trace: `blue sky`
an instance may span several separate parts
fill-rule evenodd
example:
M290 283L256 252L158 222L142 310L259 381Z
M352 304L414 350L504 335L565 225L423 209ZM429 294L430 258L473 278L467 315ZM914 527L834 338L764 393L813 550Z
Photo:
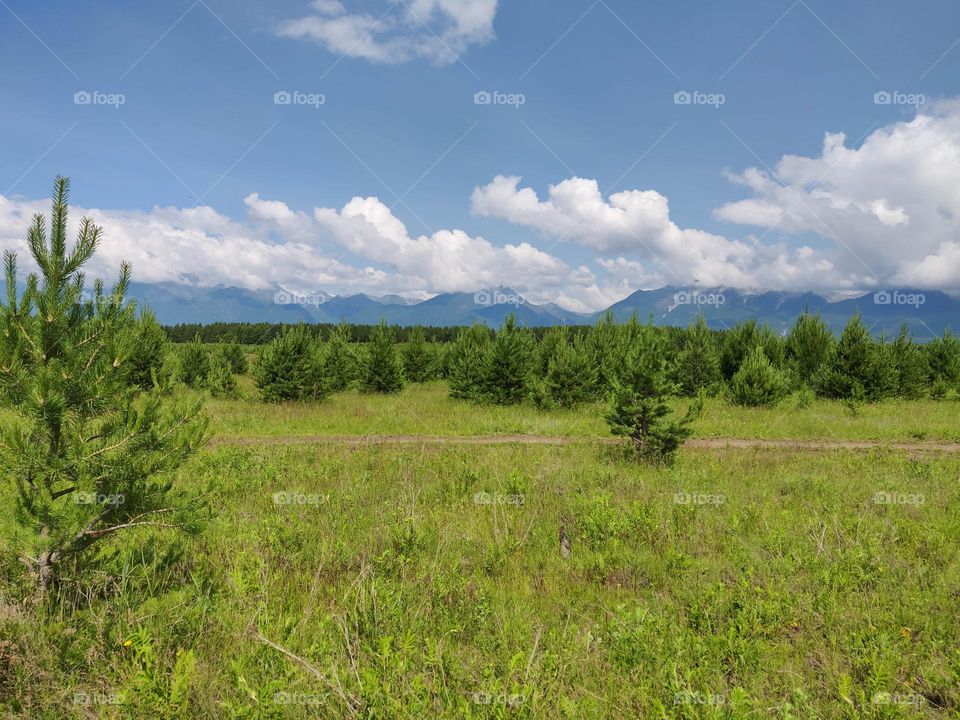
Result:
M74 204L104 225L107 235L98 271L130 256L140 279L416 295L503 283L578 310L599 307L636 289L668 283L833 290L905 285L960 290L954 242L960 201L945 184L960 177L957 96L960 6L944 0L909 6L899 2L693 2L430 0L260 0L148 3L2 0L0 10L1 105L0 238L18 248L28 213L41 208L55 174L71 176ZM498 98L509 104L475 104L477 92L502 93ZM296 93L305 104L275 104L277 92ZM844 133L845 141L824 148L826 133ZM93 93L91 105L74 102L82 92Z

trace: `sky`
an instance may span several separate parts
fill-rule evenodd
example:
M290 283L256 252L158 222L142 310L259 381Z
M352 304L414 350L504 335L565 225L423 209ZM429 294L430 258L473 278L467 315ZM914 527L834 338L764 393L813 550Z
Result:
M104 239L89 272L109 278L128 259L137 281L424 297L508 285L533 302L553 301L571 310L599 310L639 289L666 285L832 292L918 287L960 294L960 6L953 0L930 0L912 4L883 0L739 0L723 3L682 0L174 0L162 3L97 0L0 0L0 245L23 253L30 217L47 209L54 176L71 177L73 221L87 214L103 227Z

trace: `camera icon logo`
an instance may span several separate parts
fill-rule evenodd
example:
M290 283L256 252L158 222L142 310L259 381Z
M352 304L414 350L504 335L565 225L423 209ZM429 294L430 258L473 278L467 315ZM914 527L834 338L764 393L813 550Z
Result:
M91 93L87 91L79 91L74 93L73 99L74 104L79 105L91 105L93 97Z
M692 94L687 91L679 91L674 93L673 98L674 104L679 105L690 105L692 102Z
M290 105L292 102L292 94L287 91L279 91L274 93L273 97L273 101L275 105Z
M874 104L879 105L891 105L893 98L892 94L888 91L879 91L874 94L873 98Z
M492 104L493 98L492 94L487 91L479 91L474 94L473 100L475 105L488 105Z
M494 299L491 293L487 291L481 291L474 294L474 303L477 305L488 306L493 304Z
M892 296L890 292L886 291L878 291L873 295L874 304L881 305L887 305L891 304L892 300Z

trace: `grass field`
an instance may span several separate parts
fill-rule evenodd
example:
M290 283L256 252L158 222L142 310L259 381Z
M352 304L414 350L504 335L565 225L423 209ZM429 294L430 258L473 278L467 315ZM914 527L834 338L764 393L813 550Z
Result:
M843 450L815 453L775 449L683 450L675 468L657 469L635 464L616 446L587 442L571 445L280 446L256 443L255 437L337 434L525 434L607 437L600 407L545 413L529 407L483 408L449 400L441 382L384 398L345 393L318 405L266 406L251 399L208 402L216 436L254 438L248 446L211 446L178 473L176 485L206 502L206 520L192 536L160 530L135 531L105 549L95 586L65 587L55 612L0 598L0 704L14 717L431 718L952 718L960 715L960 454ZM817 401L808 407L745 411L713 399L696 427L696 436L900 440L957 440L956 402L894 402L865 407L856 416L842 404ZM14 562L4 550L4 572L12 583Z

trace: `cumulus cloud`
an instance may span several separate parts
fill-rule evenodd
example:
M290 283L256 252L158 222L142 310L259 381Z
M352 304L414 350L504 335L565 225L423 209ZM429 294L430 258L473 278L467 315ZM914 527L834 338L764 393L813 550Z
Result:
M389 4L385 1L383 14L350 13L339 0L314 0L307 15L281 23L276 32L280 36L317 42L336 55L360 58L377 63L397 64L416 59L425 59L437 65L445 65L454 62L472 46L485 44L494 38L493 23L499 0L413 0Z
M745 187L753 197L721 206L715 216L729 222L776 229L784 233L814 232L833 242L835 263L877 282L953 290L960 288L960 167L960 102L953 99L922 108L912 120L899 122L872 132L858 148L849 146L843 133L826 133L819 157L784 155L771 171L752 167L730 178Z
M821 287L827 282L836 288L862 282L862 278L845 275L828 260L807 247L790 248L783 244L766 245L752 241L731 239L698 229L680 227L671 219L667 197L653 190L630 190L603 197L596 180L573 177L549 187L546 199L542 199L529 187L520 187L521 177L498 176L488 185L475 189L472 198L472 211L481 216L498 218L539 231L555 242L572 242L600 253L597 262L613 277L641 287L651 287L665 284L772 288Z

